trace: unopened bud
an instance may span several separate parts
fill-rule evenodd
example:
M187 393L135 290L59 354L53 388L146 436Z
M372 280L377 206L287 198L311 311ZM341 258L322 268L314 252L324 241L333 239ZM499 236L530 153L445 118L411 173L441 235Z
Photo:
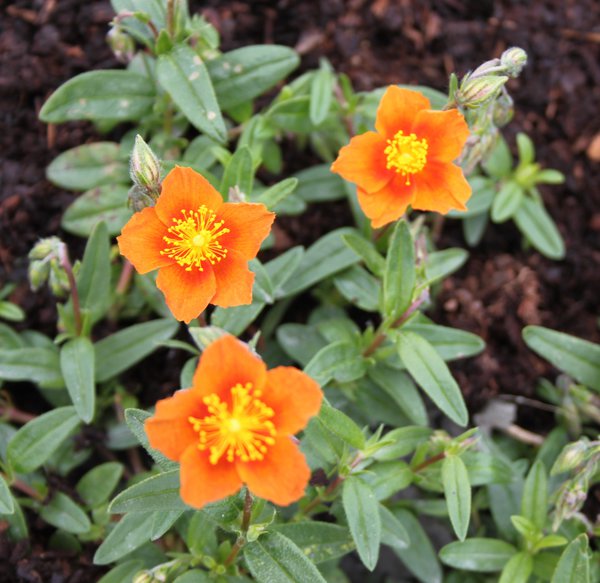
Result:
M60 246L63 245L62 241L57 237L49 237L39 240L34 246L29 253L28 256L30 260L40 260L49 259L53 257L58 257Z
M155 200L141 187L135 184L128 192L128 205L134 212L138 212L144 209L144 208L153 206L155 204Z
M574 469L582 463L585 458L588 451L588 442L585 440L580 440L564 447L554 464L551 471L551 475L554 475L569 471Z
M522 49L518 47L511 47L502 53L500 60L506 74L510 77L514 78L519 75L527 63L527 53Z
M58 298L63 298L67 296L70 291L70 283L65 269L60 265L56 259L52 259L50 263L49 286L54 296Z
M497 73L502 71L500 59L495 58L485 62L467 75L463 80L463 84L467 79L473 79L478 78L492 74Z
M508 94L504 88L494 103L493 114L493 122L496 127L502 127L509 123L512 119L514 114L513 100Z
M106 39L108 44L118 61L124 63L128 63L132 60L135 53L135 41L119 26L113 26L108 33Z
M488 75L476 78L468 78L461 84L461 88L456 92L455 97L458 105L464 108L474 109L480 106L484 103L496 97L501 89L508 79L507 76Z
M134 147L130 159L130 176L135 185L142 187L152 197L157 198L160 192L160 163L157 157L139 134L136 135Z
M34 291L38 291L46 282L50 273L50 264L46 261L35 260L29 263L28 275L31 288Z

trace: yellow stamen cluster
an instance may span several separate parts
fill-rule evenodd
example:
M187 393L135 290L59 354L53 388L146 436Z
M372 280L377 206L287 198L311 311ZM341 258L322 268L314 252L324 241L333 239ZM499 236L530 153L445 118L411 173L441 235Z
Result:
M168 228L168 232L172 237L164 236L163 240L169 245L159 253L173 259L188 272L194 267L203 272L202 262L207 261L212 265L222 260L227 255L227 250L219 243L218 238L231 231L227 228L223 228L224 221L215 221L216 214L203 205L196 211L181 209L183 219L173 218L173 225Z
M425 166L427 159L428 144L426 139L419 140L415 134L404 135L404 131L400 130L395 134L393 139L387 140L388 145L383 152L387 155L387 160L386 167L395 171L406 177L406 185L410 185L410 176L423 170Z
M204 397L203 402L207 406L209 415L201 419L189 416L188 420L199 435L198 449L210 451L209 462L214 465L225 455L227 462L233 462L236 457L243 462L263 460L268 447L275 444L276 428L271 420L275 411L260 401L261 391L253 389L252 383L238 384L231 388L231 412L228 403L224 402L214 393Z

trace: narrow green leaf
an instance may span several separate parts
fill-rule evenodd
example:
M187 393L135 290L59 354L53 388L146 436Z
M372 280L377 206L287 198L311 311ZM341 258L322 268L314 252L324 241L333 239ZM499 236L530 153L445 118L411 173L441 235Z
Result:
M525 343L539 355L547 360L557 368L571 376L579 382L595 390L600 392L600 345L569 335L539 326L527 326L522 332Z
M495 145L487 159L483 161L483 167L487 173L495 178L502 178L511 172L513 162L513 158L507 143L505 139L500 135L498 135Z
M516 137L517 146L520 164L527 165L533 163L535 159L535 148L533 142L529 136L523 132L519 132Z
M57 348L37 348L24 348L0 350L0 379L12 381L27 381L46 385L63 386L63 380L60 368L59 354Z
M383 277L383 312L386 317L394 319L404 313L411 303L416 280L414 242L406 221L402 220L397 222L389 242L385 271Z
M456 569L486 573L500 572L509 560L517 553L517 549L512 545L502 540L487 538L471 538L460 542L452 542L441 549L439 555L443 563Z
M95 142L95 143L78 146L64 152L54 159L47 168L46 173L47 179L55 185L71 190L84 191L103 185L129 184L129 171L126 163L121 157L119 144L112 142Z
M347 554L355 548L349 530L345 527L334 524L315 521L307 521L298 523L287 523L272 525L272 529L284 535L300 548L305 555L315 564L323 563L337 558Z
M20 428L8 444L7 454L10 464L17 472L26 473L33 471L46 462L62 443L80 424L80 420L73 406L57 408L41 415Z
M317 353L307 365L304 372L310 376L322 386L333 380L344 383L359 379L366 373L366 364L358 346L347 341L337 341L326 346Z
M535 182L545 184L561 184L565 182L565 177L563 173L554 169L545 169L538 172L535 176Z
M127 207L128 187L118 184L111 184L96 187L78 196L64 213L61 222L62 228L73 234L84 237L89 237L96 225L102 221L106 224L109 235L113 236L119 234L126 223L132 215L131 209Z
M298 178L290 177L279 182L270 187L261 194L256 200L256 202L264 203L267 208L271 210L279 203L296 190L298 183Z
M2 475L0 475L0 515L9 515L15 513L15 507L14 500L12 496L8 485L6 481Z
M288 47L276 45L254 45L234 50L208 62L207 65L219 103L224 110L231 109L255 98L274 86L299 65L299 59L296 53Z
M209 72L198 54L189 45L176 45L171 52L159 55L157 63L157 78L163 88L170 96L189 121L200 131L220 142L225 142L227 138L226 130Z
M244 547L244 557L249 569L255 580L261 583L327 583L315 566L300 549L289 539L279 532L271 531Z
M430 324L424 324L417 322L411 322L402 328L403 330L415 332L429 342L444 361L450 361L477 355L481 353L485 348L485 343L478 335L455 328Z
M129 487L114 498L110 504L108 512L122 514L129 512L167 511L184 510L188 508L179 495L180 486L179 469L170 471L152 476Z
M349 417L325 402L323 402L318 418L326 428L351 446L359 450L363 448L365 444L365 438L359 426Z
M397 337L397 344L400 357L408 371L418 384L444 413L457 424L464 427L468 421L468 413L460 389L451 374L447 366L434 349L424 338L410 331L402 331Z
M107 462L94 467L89 471L80 479L75 488L80 498L91 508L95 508L106 502L119 482L123 474L124 468L122 464L117 462Z
M140 74L122 70L85 71L60 86L45 103L40 112L40 119L47 123L62 123L68 121L86 119L96 121L107 120L116 121L137 120L142 118L150 111L155 99L155 88L150 79Z
M590 559L588 549L588 540L586 534L581 534L566 547L561 555L555 571L552 577L551 583L591 583L590 574Z
M95 385L94 381L95 361L94 347L88 338L78 337L70 340L62 346L60 354L61 371L72 402L79 416L85 423L89 423L93 418L95 409Z
M96 358L96 382L103 382L120 374L150 354L159 347L161 343L174 335L178 327L178 322L167 319L162 319L133 325L103 339L95 344Z
M330 67L326 62L322 62L319 70L315 72L311 85L310 94L310 106L309 115L311 123L315 126L319 126L327 117L333 98L333 89L334 77Z
M382 504L379 504L379 511L381 519L382 527L381 542L395 549L402 550L408 548L410 541L410 537L403 525L389 509Z
M373 571L378 561L381 538L381 520L379 512L379 505L373 491L359 478L351 475L344 482L343 487L342 500L349 527L360 558L367 569Z
M351 303L366 311L376 312L378 309L379 299L381 288L379 281L360 266L355 265L335 277L334 283L339 292Z
M527 583L533 570L533 559L531 555L525 552L518 552L517 554L513 555L503 569L500 576L499 583Z
M97 550L93 560L95 564L102 565L109 564L121 558L126 556L150 540L153 525L156 513L152 512L146 513L134 513L125 515L110 532L106 538Z
M272 282L275 297L279 299L285 296L284 286L296 272L304 256L304 249L298 246L290 249L280 255L267 263L264 266Z
M228 163L225 169L219 190L225 199L227 199L230 188L238 187L241 192L247 196L251 195L254 177L252 155L250 149L246 146L237 149L235 153Z
M255 300L251 305L244 305L227 308L216 308L211 317L211 324L222 328L231 334L237 336L241 335L246 329L260 314L267 304L261 301Z
M525 197L514 216L514 220L521 232L539 252L551 259L560 260L565 257L565 248L563 239L554 222L542 204L530 197Z
M132 581L134 577L144 566L143 560L138 559L133 559L120 563L103 576L97 583L123 583Z
M483 237L484 233L489 221L489 215L485 213L483 214L463 219L463 233L465 240L470 247L474 247L477 246Z
M56 527L70 533L77 534L83 534L90 530L91 523L86 513L70 498L62 492L56 492L50 502L44 505L40 511L40 516L43 520Z
M287 323L278 327L276 334L277 340L286 354L297 362L303 367L306 367L313 357L323 348L327 346L327 342L319 332L313 327L300 324Z
M299 180L299 185L295 195L308 203L324 202L344 199L346 195L343 180L338 176L332 173L328 164L322 164L307 168L298 172L294 176Z
M542 532L548 519L548 493L547 472L544 464L540 461L536 461L532 466L528 475L525 481L521 506L521 514L528 519Z
M347 245L362 259L369 270L376 276L383 276L385 269L385 260L379 253L371 241L369 241L356 233L349 233L342 236L343 241Z
M442 467L442 482L450 519L453 529L460 541L464 541L467 535L470 518L471 508L471 488L468 473L464 463L460 457L453 455L449 455L443 460Z
M429 284L444 278L453 273L462 267L468 258L469 254L466 250L459 248L450 248L430 253L427 257L425 263L425 267L426 277Z
M382 441L388 443L372 454L376 459L384 461L397 459L408 455L414 451L419 444L427 440L432 434L433 430L428 427L418 426L409 426L411 425L395 429L387 433L382 437Z
M491 218L496 223L500 223L504 222L513 216L523 201L524 196L524 192L521 186L512 180L505 183L500 189L494 199L491 212Z

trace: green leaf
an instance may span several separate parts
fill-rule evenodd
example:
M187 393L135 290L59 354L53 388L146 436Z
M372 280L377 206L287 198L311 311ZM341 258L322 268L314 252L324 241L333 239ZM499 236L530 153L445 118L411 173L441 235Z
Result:
M374 458L380 460L394 460L405 456L413 452L419 444L425 442L432 434L433 430L428 427L418 426L407 426L395 429L385 434L382 438L382 442L386 442L386 445L377 450L373 455Z
M487 214L482 214L475 216L465 218L463 222L463 233L465 240L470 247L474 247L480 242L483 237L484 233L489 221L489 218Z
M370 465L367 472L361 476L362 480L369 485L378 501L386 500L401 491L407 488L412 483L414 475L406 462L399 460L377 462Z
M54 159L46 169L46 176L49 181L56 185L70 190L85 191L101 185L130 184L129 171L126 163L121 157L119 144L112 142L96 142L91 144L87 144L73 148L64 152Z
M106 462L93 468L84 475L76 485L75 489L80 498L91 508L95 508L106 502L121 479L124 469L123 465L118 462Z
M211 315L211 324L222 328L234 336L240 336L246 329L258 316L267 304L261 301L254 301L249 305L244 305L227 308L221 308L217 307Z
M358 262L358 257L344 244L342 236L353 232L353 229L341 228L330 232L321 238L306 251L296 271L297 276L288 280L281 288L282 296L288 296L297 294L313 286L320 281L332 275L341 271Z
M311 122L314 126L318 126L327 118L333 99L333 90L334 76L330 67L326 61L322 61L320 69L314 73L313 79L310 90L310 104L309 117Z
M519 207L513 218L520 231L539 252L551 259L560 260L565 257L565 251L564 242L554 222L542 204L530 197L525 197L522 203Z
M359 450L363 448L365 444L365 438L359 426L349 417L325 402L323 402L318 417L319 421L329 430L351 446Z
M458 248L450 248L444 250L431 253L427 256L425 263L425 272L427 280L429 284L444 278L462 267L468 258L469 254L466 250Z
M600 345L563 333L539 326L526 326L522 332L525 343L539 355L560 370L566 373L579 382L595 390L600 392Z
M470 518L471 508L471 490L468 473L464 463L462 459L455 455L449 455L443 460L441 474L442 472L442 482L450 519L452 525L455 533L460 540L464 541L467 535Z
M354 544L348 529L336 524L314 521L306 521L298 523L287 523L272 525L272 529L284 535L300 548L306 557L315 564L323 563L340 557L354 550Z
M386 506L379 504L379 511L382 525L381 542L395 549L402 550L407 549L410 543L410 538L408 533L401 522L396 517Z
M275 85L299 65L299 59L296 53L288 47L276 45L254 45L234 50L208 62L207 65L221 109L227 110L242 104L260 95Z
M386 262L384 258L379 253L373 243L356 233L349 233L342 236L343 241L347 245L362 259L369 270L375 275L380 277L384 274Z
M144 427L145 421L152 416L149 412L138 409L129 408L125 410L125 420L128 427L142 446L154 460L163 471L167 471L172 470L178 467L177 463L172 461L167 458L160 452L150 446Z
M308 120L309 113L310 101L308 96L301 96L283 99L275 103L268 111L268 121L275 129L287 132L302 134L307 134L313 129Z
M548 493L547 472L543 463L538 460L533 464L525 481L521 506L521 514L528 519L541 531L544 529L548 516Z
M468 211L461 211L453 210L449 212L447 216L454 218L459 218L463 219L472 218L483 214L487 214L493 202L496 192L496 181L480 175L469 176L468 181L472 189L472 195L466 203Z
M295 195L308 203L325 202L339 200L343 199L346 195L343 180L338 176L332 173L329 165L323 164L310 167L293 174L298 179L299 185Z
M414 243L406 221L401 220L396 223L389 243L385 271L383 277L383 311L386 318L395 319L404 313L411 303L416 281Z
M110 246L106 224L101 222L95 226L87 243L79 272L77 276L77 285L81 308L89 311L94 322L98 320L105 314L111 303L110 280Z
M70 340L62 346L60 353L60 361L62 374L70 397L80 418L87 424L94 418L96 392L94 380L95 368L95 355L93 345L89 339L84 337L78 337Z
M3 477L0 473L0 515L9 515L15 513L15 507L14 500L12 496L8 485Z
M405 549L393 548L395 554L400 558L407 569L412 573L423 583L442 583L442 571L435 551L426 533L419 522L412 513L404 509L397 508L392 511L394 515L400 522L403 526L406 532L410 533L410 545Z
M56 386L63 386L63 380L60 368L59 352L55 349L37 347L35 348L25 348L0 350L0 379L12 381L27 381L40 384Z
M459 329L431 324L415 322L413 321L403 327L403 330L414 332L429 342L444 361L449 361L474 356L481 353L485 348L485 342L477 335Z
M530 137L526 134L522 132L519 132L516 137L516 140L520 164L524 165L528 165L533 163L535 159L535 147Z
M348 301L366 311L376 312L378 309L379 299L381 288L379 281L360 266L355 265L335 277L334 284L338 290Z
M527 583L533 570L533 560L531 555L525 552L518 552L517 554L513 555L503 569L500 576L499 583Z
M487 159L483 161L483 167L487 173L495 178L502 178L509 174L512 168L513 160L511 152L505 139L499 134L492 151Z
M277 340L286 354L297 362L303 367L306 367L313 357L323 348L327 346L327 342L319 332L313 327L300 324L287 323L278 327L276 334Z
M97 550L93 559L94 563L98 565L105 565L116 561L132 552L150 540L153 524L157 513L153 512L146 513L137 513L127 514L117 523Z
M155 89L151 80L143 75L125 70L105 70L86 72L76 76L59 87L44 104L39 115L41 120L47 123L62 123L67 121L87 119L95 121L107 120L114 121L139 120L151 111L155 98Z
M561 172L554 169L545 169L538 172L535 176L535 183L552 184L561 184L565 182L565 176Z
M97 583L124 583L133 581L134 576L144 567L143 561L139 559L133 559L120 563L103 576Z
M560 558L555 571L552 577L551 583L591 583L590 574L590 560L588 550L588 540L586 534L579 534L564 550Z
M298 185L298 178L291 177L283 180L273 185L263 192L256 200L256 201L264 204L267 208L271 210L293 192L295 191Z
M310 376L322 386L333 380L343 383L359 379L366 373L366 363L357 345L344 340L334 342L321 349L310 361L307 365L304 372Z
M214 580L207 571L205 571L198 569L192 569L177 577L172 583L212 583ZM231 581L231 583L236 583L235 579L228 577L228 582ZM245 583L243 579L240 583Z
M127 207L128 193L128 188L118 184L112 184L97 187L85 192L74 200L64 213L61 222L62 228L73 234L84 237L88 237L96 225L101 222L106 222L108 234L112 236L119 234L133 212Z
M264 265L265 269L271 280L273 286L275 299L279 299L285 296L284 287L286 283L296 273L304 255L304 249L298 246L292 248L281 254L277 257Z
M12 350L19 349L25 347L25 342L21 336L9 326L0 322L0 352L6 350ZM51 345L53 343L50 341Z
M451 374L447 366L429 342L417 334L409 331L402 331L397 337L397 344L400 357L408 371L418 384L429 396L441 411L457 424L464 427L468 421L468 413L460 389Z
M441 549L439 555L443 563L456 569L486 573L500 572L509 560L518 552L513 545L501 540L489 538L471 538L460 542L452 542Z
M404 414L414 423L420 425L427 425L428 421L425 407L420 395L409 376L402 372L387 366L379 362L375 366L370 368L368 374L369 378L386 392L398 405Z
M128 488L115 497L110 504L108 512L122 514L129 512L167 511L184 510L188 508L179 495L180 486L179 469L154 475Z
M517 182L510 180L503 184L498 193L494 199L491 211L491 218L496 223L500 223L504 222L513 216L523 201L525 195L523 189Z
M20 428L8 444L7 455L11 465L18 473L27 473L36 469L46 462L50 457L79 425L80 420L74 407L69 406L54 409L39 416Z
M131 326L103 339L95 344L96 358L96 382L103 382L120 374L156 350L162 342L172 337L178 329L178 322L168 319L160 319Z
M370 487L357 477L350 475L344 482L343 487L342 500L349 527L360 558L367 569L373 571L378 561L381 536L381 520L379 512L379 505L375 496Z
M255 541L245 546L243 550L245 560L255 580L261 583L326 583L322 576L314 565L301 550L289 539L278 532L270 531Z
M221 143L227 140L227 133L209 73L200 56L191 48L187 45L177 45L170 52L159 55L157 63L157 77L160 84L195 128Z
M235 153L228 163L225 169L220 188L220 192L226 200L230 189L236 187L244 194L249 196L252 191L254 176L252 154L249 147L245 146L237 149Z
M85 512L70 498L61 492L56 492L50 502L44 505L40 511L40 516L43 520L56 527L70 533L77 534L82 534L88 532L91 527L91 523Z

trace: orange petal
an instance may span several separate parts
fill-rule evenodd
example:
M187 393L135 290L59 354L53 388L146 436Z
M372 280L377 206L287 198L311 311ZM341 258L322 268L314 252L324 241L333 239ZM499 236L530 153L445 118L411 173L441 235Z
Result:
M167 226L171 226L173 218L182 218L181 210L197 210L201 205L205 205L208 209L215 211L222 205L223 201L219 193L204 177L192 169L187 167L174 166L176 167L167 175L162 184L162 190L155 207L158 216Z
M185 503L198 509L209 503L217 501L233 494L241 488L242 481L237 472L235 464L225 461L221 461L215 465L211 464L207 452L201 452L196 445L191 445L184 452L180 461L181 466L180 475L180 491L181 497Z
M167 230L165 226L159 219L154 208L146 208L139 212L135 213L123 228L122 233L117 239L120 253L126 257L140 274L147 273L158 268L170 265L173 260L159 253L165 248L164 236Z
M466 210L465 203L471 195L471 187L465 178L461 168L453 164L436 162L432 163L428 162L425 170L414 177L415 187L415 195L412 204L413 209L435 211L444 214L453 209Z
M183 390L177 392L171 397L158 401L156 405L156 411L154 416L146 420L144 427L151 446L159 451L172 460L177 461L189 445L198 443L198 436L188 419L189 416L198 416L203 403L198 394L190 390Z
M253 494L281 506L286 506L301 498L310 478L311 473L304 456L288 436L277 437L275 444L269 448L262 461L248 462L237 462L236 465L239 476Z
M252 289L255 276L248 267L248 261L239 254L236 250L229 248L227 255L223 260L212 266L216 281L216 292L211 302L215 305L226 308L227 307L250 304L252 301Z
M265 205L261 203L224 203L220 208L218 214L218 220L224 220L223 226L231 230L218 239L224 248L235 250L247 260L255 258L262 242L268 235L275 217L274 213L268 211Z
M204 351L193 378L193 387L201 396L215 393L224 401L230 402L230 389L238 383L244 384L249 382L253 384L255 390L262 390L266 381L266 366L260 358L252 353L247 346L232 336L227 335L210 344Z
M293 367L277 367L267 372L267 385L261 398L275 413L273 420L277 430L278 434L293 434L304 428L311 417L317 414L320 408L323 396L320 386L306 374Z
M414 194L414 182L409 185L405 185L405 177L399 176L394 178L391 182L378 192L372 193L366 193L359 188L357 191L359 203L366 216L371 219L373 228L378 228L398 219L405 213L408 206L411 202Z
M445 111L437 111L423 110L417 114L412 130L418 138L426 138L428 145L427 158L428 164L433 161L446 162L451 162L459 156L470 133L467 123L461 113L457 109Z
M393 173L386 168L387 158L384 152L387 145L386 138L374 132L366 132L366 133L353 137L348 145L341 148L338 157L331 166L332 172L338 173L345 179L356 184L361 188L369 192L380 190L393 178Z
M415 118L418 112L424 109L430 109L430 101L420 93L415 91L400 88L394 85L388 87L381 101L377 111L375 126L378 132L387 138L392 138L397 132L401 130L406 134L410 133Z
M203 272L194 267L190 272L178 264L176 264L160 269L155 283L165 296L166 303L176 319L188 323L199 315L208 305L215 293L216 285L212 268L206 261Z

